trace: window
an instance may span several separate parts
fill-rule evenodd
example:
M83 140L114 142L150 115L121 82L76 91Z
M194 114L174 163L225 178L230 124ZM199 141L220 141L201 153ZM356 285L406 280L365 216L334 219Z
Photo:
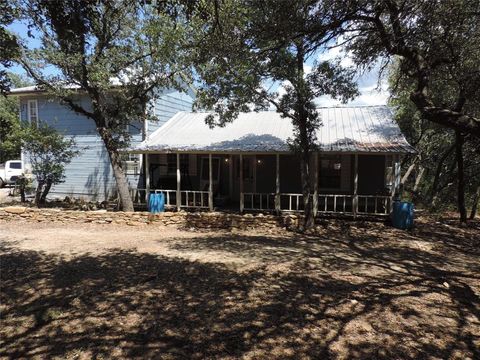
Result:
M125 155L123 162L123 166L125 170L126 175L139 175L140 173L140 154L132 154L128 153L130 154Z
M22 166L21 162L11 162L9 166L10 169L21 169L22 167Z
M28 121L32 124L38 125L38 105L37 100L28 100L27 105L27 113Z
M341 188L341 179L342 163L340 155L327 155L325 156L321 156L320 161L320 169L319 173L320 187L323 188L333 189L337 189Z

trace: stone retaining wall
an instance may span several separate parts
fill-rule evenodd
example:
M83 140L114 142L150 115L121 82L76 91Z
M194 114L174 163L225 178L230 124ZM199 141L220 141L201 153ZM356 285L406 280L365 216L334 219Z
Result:
M156 224L189 228L208 229L237 229L242 230L254 227L260 227L269 229L282 228L296 226L299 218L295 215L278 216L261 214L243 214L245 215L219 212L166 212L156 215L152 215L147 212L107 212L106 210L90 211L83 211L56 209L40 209L16 206L0 208L0 220L10 221L19 220L41 222L72 223L121 224L133 226L141 226L149 224Z

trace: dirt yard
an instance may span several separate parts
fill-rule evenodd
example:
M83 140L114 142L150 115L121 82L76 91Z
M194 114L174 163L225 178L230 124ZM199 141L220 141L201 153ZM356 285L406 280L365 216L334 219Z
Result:
M471 224L468 228L459 227L454 220L437 220L422 218L412 232L396 230L374 222L327 222L321 236L303 236L287 232L271 235L254 233L188 232L152 225L141 227L102 225L54 225L23 222L0 222L1 290L0 358L54 358L69 359L136 358L309 359L480 359L480 223Z

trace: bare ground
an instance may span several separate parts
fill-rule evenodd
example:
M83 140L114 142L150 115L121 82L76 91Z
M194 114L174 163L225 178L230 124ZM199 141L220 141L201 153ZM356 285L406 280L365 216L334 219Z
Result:
M480 359L480 222L462 228L454 221L423 218L418 221L416 229L409 232L392 229L380 223L329 221L320 236L301 236L293 233L261 234L254 231L238 233L214 232L209 233L189 232L154 225L137 228L107 225L58 225L23 222L0 222L1 290L0 358L65 358L69 359L110 358L233 358L408 359Z

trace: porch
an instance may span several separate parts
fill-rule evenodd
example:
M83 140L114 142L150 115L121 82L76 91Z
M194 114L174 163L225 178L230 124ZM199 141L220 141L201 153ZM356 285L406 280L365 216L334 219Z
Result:
M166 210L188 209L193 210L230 210L242 212L304 212L303 196L301 190L300 167L298 159L291 153L264 154L180 153L148 153L143 155L143 164L145 172L145 186L131 189L132 198L137 206L146 206L147 194L164 192ZM388 154L318 153L313 156L311 165L312 201L315 214L374 215L389 215L400 180L399 154Z

